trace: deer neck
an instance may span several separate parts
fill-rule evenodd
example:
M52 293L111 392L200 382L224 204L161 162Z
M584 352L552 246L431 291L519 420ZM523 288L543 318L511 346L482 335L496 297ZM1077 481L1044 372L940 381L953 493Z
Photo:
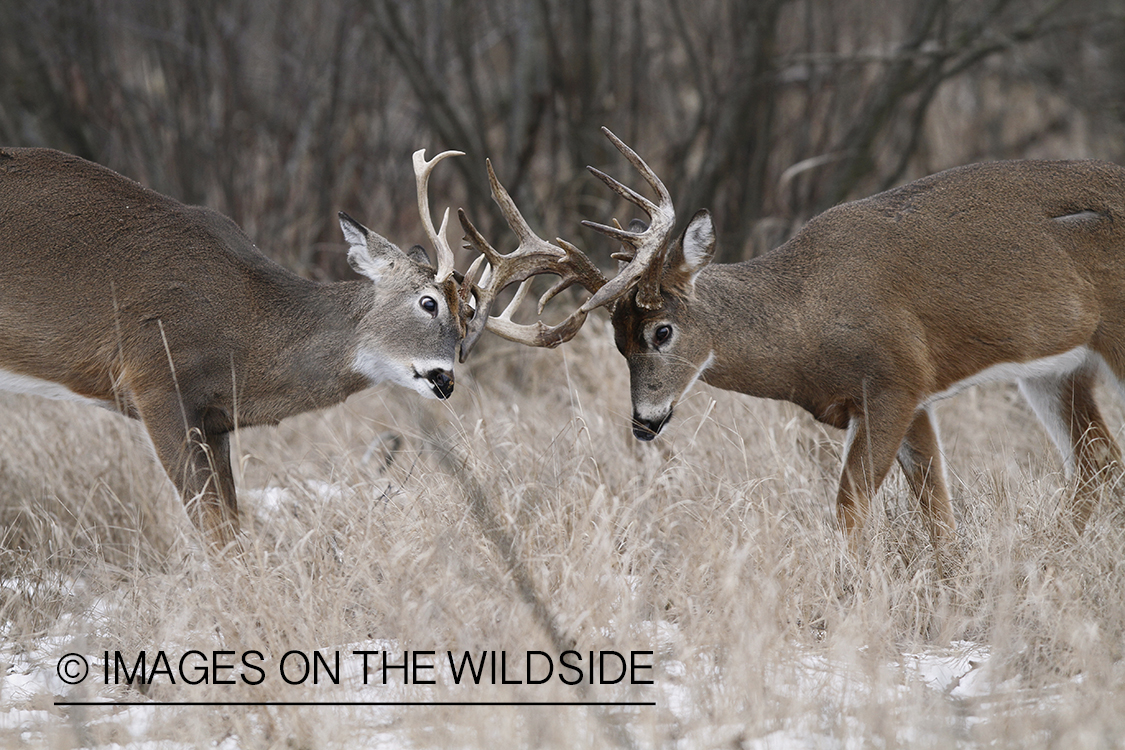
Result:
M302 304L292 304L280 299L272 317L258 344L249 354L242 378L248 408L262 412L254 421L272 423L296 413L332 405L371 385L370 380L355 369L354 363L358 342L357 327L374 302L369 282L322 283L303 282Z
M801 292L799 282L793 275L775 267L768 256L741 263L713 265L704 269L696 281L696 303L693 307L700 327L708 327L707 335L714 344L711 364L702 375L703 381L713 386L763 398L793 400L796 384L800 382L801 357L808 350L801 324Z

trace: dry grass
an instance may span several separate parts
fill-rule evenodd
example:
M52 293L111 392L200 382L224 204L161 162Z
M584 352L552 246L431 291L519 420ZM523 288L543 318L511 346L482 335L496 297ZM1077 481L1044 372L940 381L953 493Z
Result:
M880 494L867 552L859 562L846 555L831 514L841 439L792 407L698 387L661 440L644 446L627 435L628 374L601 323L559 351L529 351L493 341L464 372L452 403L427 402L381 387L334 409L238 436L247 553L240 563L207 563L175 498L149 457L136 425L92 409L12 397L0 402L0 495L5 535L0 560L0 613L7 659L24 650L50 671L61 653L258 650L274 662L286 651L376 649L452 651L654 650L653 686L393 686L319 685L288 686L272 675L262 685L192 686L160 679L143 690L89 680L69 697L171 701L656 701L657 707L161 707L140 721L135 709L60 708L18 731L0 729L0 744L64 747L149 740L207 746L227 741L243 747L417 746L422 747L1116 747L1124 736L1125 525L1118 509L1106 502L1080 542L1060 545L1054 534L1065 492L1060 466L1027 409L1004 386L969 392L939 409L961 530L960 565L951 581L938 581L931 551L897 471ZM984 663L957 676L979 689L924 680L912 665L960 654ZM0 708L45 709L53 699L42 696Z

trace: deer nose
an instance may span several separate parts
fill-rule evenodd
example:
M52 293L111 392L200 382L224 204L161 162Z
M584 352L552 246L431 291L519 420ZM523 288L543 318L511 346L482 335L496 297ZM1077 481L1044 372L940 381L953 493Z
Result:
M672 416L671 410L657 419L646 419L634 414L632 421L632 430L636 439L644 441L650 441L656 438L659 433Z
M429 371L425 374L425 378L429 381L436 396L440 399L446 399L450 397L454 389L454 378L452 372L444 369L434 369Z

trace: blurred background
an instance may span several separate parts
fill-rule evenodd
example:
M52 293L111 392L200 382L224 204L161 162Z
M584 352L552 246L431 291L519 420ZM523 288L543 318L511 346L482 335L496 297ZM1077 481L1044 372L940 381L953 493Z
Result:
M335 213L342 208L402 245L420 240L410 160L412 150L462 149L468 156L438 170L431 191L435 206L462 206L503 246L507 234L489 199L483 159L491 157L501 178L541 235L574 238L608 266L609 242L577 227L582 217L602 221L622 206L583 167L594 164L636 185L639 180L598 131L607 125L639 151L669 185L682 223L703 206L715 213L721 260L749 258L779 244L812 215L845 199L860 197L946 167L987 159L1097 157L1125 163L1125 1L1099 0L616 0L358 0L0 0L0 144L52 146L97 161L185 202L208 205L236 219L263 250L308 277L337 278L347 273Z

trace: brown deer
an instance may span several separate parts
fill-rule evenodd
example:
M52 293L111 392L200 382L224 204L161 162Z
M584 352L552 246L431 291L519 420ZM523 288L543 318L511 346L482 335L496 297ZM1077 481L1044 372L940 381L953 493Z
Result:
M322 284L301 278L264 256L231 220L210 209L183 205L110 170L73 156L48 149L4 148L0 150L0 389L96 404L142 420L158 457L196 525L218 549L235 541L239 526L227 435L237 427L274 424L291 415L341 402L351 394L387 379L428 397L447 398L452 394L454 355L465 331L465 314L444 229L434 230L427 199L427 180L436 162L460 152L444 152L427 163L421 150L413 156L423 226L438 255L436 270L419 246L407 253L342 212L339 221L350 247L348 261L365 280Z
M655 203L595 169L590 171L650 216L650 225L623 229L582 222L624 243L621 272L609 282L570 244L551 245L533 234L488 165L494 198L522 244L510 255L499 255L461 213L469 242L483 254L468 274L478 300L477 317L469 322L462 360L485 329L531 346L555 346L574 336L591 309L611 306L616 345L629 364L635 437L651 441L669 421L677 402L696 380L749 395L792 401L824 423L847 430L844 465L837 495L837 518L853 544L868 512L869 499L898 458L936 548L949 540L955 527L931 405L972 384L997 379L1016 380L1077 479L1072 513L1080 534L1100 491L1120 477L1121 453L1093 398L1098 371L1107 370L1121 384L1125 375L1125 168L1098 161L1010 161L958 167L824 212L774 252L741 263L712 265L715 235L709 212L700 210L673 242L674 211L667 188L636 154L607 130L606 134L659 196ZM512 316L534 274L561 276L539 304L576 282L594 295L559 325L513 323ZM490 316L491 304L504 285L524 280L512 304L499 316Z

